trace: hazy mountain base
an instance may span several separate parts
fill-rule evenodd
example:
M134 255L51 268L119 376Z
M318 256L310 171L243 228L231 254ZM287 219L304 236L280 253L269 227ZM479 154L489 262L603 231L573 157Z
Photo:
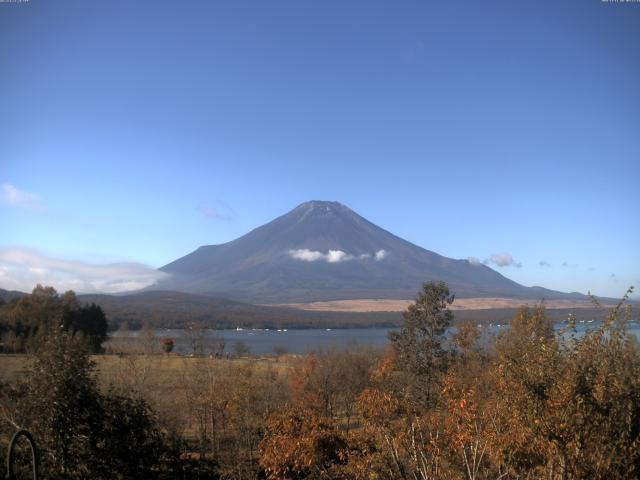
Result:
M255 305L209 296L163 291L154 291L127 295L104 295L100 294L78 295L80 303L95 303L105 311L110 330L117 330L125 321L130 329L140 329L145 322L152 328L184 328L194 323L206 328L219 329L242 327L247 328L344 328L367 327L395 327L401 324L400 311L365 311L369 307L347 302L332 301L327 304L297 304L289 306L279 305ZM508 323L521 305L536 303L532 300L509 300L513 306L492 309L487 302L483 305L469 303L468 299L457 299L452 306L456 311L456 321L472 321L478 323ZM562 308L558 301L548 301L547 314L554 322L565 321L572 312L580 320L602 319L602 311L589 304L582 303ZM10 292L0 289L0 298L18 298L26 294L19 292ZM458 308L456 307L477 305L478 308ZM382 299L371 302L387 302ZM338 311L343 307L347 311Z
M245 304L211 297L172 292L147 292L139 294L122 296L96 295L80 295L80 300L99 304L106 313L111 329L116 329L125 321L130 328L136 329L146 323L153 328L185 328L192 322L207 328L221 329L241 327L246 328L342 328L365 327L395 327L401 324L402 318L399 312L360 312L314 311L281 307ZM473 321L477 323L507 323L518 310L518 306L511 308L486 308L462 310L456 311L456 321ZM602 310L592 307L580 308L549 308L546 313L555 322L566 320L571 313L575 314L578 320L602 319Z
M125 322L134 330L146 323L153 328L184 328L194 323L206 328L220 329L241 327L246 328L309 328L388 327L397 325L400 319L400 314L393 312L360 313L338 312L310 312L291 308L254 305L201 295L157 291L122 296L100 295L80 295L81 299L86 302L95 302L105 310L111 329L116 329Z

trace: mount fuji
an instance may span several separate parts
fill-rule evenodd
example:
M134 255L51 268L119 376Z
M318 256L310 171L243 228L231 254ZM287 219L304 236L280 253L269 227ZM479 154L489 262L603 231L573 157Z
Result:
M581 295L558 292L540 287L526 287L509 279L485 265L462 259L451 259L413 244L379 227L338 202L310 201L235 240L224 244L204 246L160 268L169 276L149 289L170 290L188 293L212 295L253 303L311 302L333 300L370 299L412 299L425 281L444 281L458 297L492 297L534 299L566 299L585 298Z

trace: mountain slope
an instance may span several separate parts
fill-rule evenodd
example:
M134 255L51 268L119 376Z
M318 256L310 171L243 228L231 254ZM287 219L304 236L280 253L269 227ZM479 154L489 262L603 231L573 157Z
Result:
M8 302L16 298L19 298L27 294L25 293L13 290L8 290L0 288L0 300L5 301L3 302Z
M443 280L459 296L499 296L521 298L564 298L572 296L536 287L530 288L522 286L484 265L444 257L406 241L375 225L340 203L334 202L311 201L231 242L219 245L204 246L160 269L171 276L152 288L203 294L213 294L251 302L272 303L364 298L413 298L424 281Z

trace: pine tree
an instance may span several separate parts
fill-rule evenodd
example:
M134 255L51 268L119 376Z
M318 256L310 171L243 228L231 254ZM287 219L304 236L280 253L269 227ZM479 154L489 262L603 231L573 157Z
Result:
M389 338L393 347L398 352L398 364L410 377L408 394L419 403L428 406L432 406L434 397L433 393L439 374L445 366L446 353L443 347L444 334L452 322L453 314L448 308L454 299L445 283L428 282L424 284L422 289L415 301L403 313L404 323L399 332L389 332Z

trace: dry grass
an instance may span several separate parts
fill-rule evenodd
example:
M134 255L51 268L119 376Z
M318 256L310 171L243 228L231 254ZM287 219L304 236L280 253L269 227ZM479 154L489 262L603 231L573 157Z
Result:
M0 354L0 381L9 382L14 382L20 378L28 368L32 359L31 355L7 354Z
M277 305L305 310L318 311L353 312L402 312L414 301L395 299L357 299L355 300L343 300L285 304ZM524 305L533 305L538 304L540 300L529 299L486 298L464 298L455 300L451 307L452 310L482 310L512 308L518 308ZM551 300L545 302L547 309L576 308L593 308L593 304L589 301L569 300Z
M194 441L197 435L196 420L193 414L193 399L202 395L210 395L214 397L229 395L226 391L211 392L212 384L231 385L249 376L266 378L269 372L275 372L277 377L284 379L296 360L295 356L286 356L265 358L218 359L205 357L186 357L173 354L168 355L162 354L129 354L125 355L96 355L92 357L96 364L99 383L103 390L114 390L128 395L139 396L147 400L156 413L162 427L176 437ZM0 354L0 381L15 383L28 368L33 357L29 355L18 355Z
M224 369L225 367L234 368L251 365L260 368L273 368L281 370L288 369L291 364L291 360L288 356L257 358L225 359L213 359L206 357L187 357L173 354L169 355L159 354L155 355L95 355L91 358L96 364L99 377L105 386L117 380L122 383L132 384L135 379L148 382L152 387L167 383L183 374L186 369L195 367ZM28 368L33 357L26 354L0 354L0 381L12 382L20 378ZM133 375L137 371L141 375Z

